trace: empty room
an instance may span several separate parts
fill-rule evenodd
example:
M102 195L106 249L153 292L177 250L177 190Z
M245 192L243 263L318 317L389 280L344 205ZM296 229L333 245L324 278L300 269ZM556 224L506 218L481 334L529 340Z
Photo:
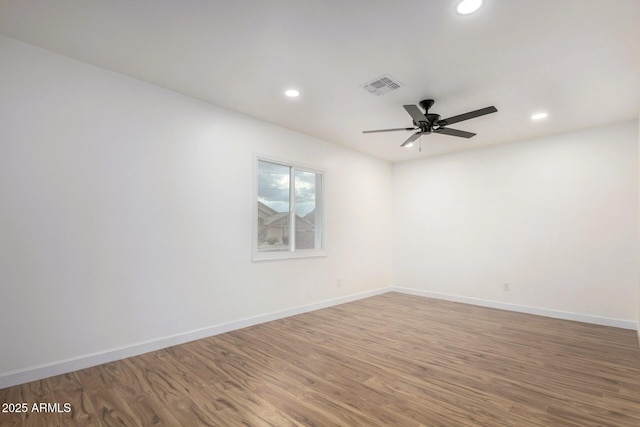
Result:
M238 0L0 0L0 426L211 426L636 427L640 425L640 131L640 0L561 0Z

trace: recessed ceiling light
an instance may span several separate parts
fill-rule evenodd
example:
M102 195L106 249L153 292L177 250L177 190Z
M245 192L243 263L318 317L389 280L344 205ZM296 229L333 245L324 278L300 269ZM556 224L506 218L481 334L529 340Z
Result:
M532 120L537 121L542 120L548 117L548 113L544 112L540 112L533 114L531 117Z
M463 0L458 4L457 8L457 12L462 15L470 14L478 10L482 5L482 0Z
M290 89L285 91L285 95L288 97L294 98L299 96L300 94L300 92L298 90L294 89Z

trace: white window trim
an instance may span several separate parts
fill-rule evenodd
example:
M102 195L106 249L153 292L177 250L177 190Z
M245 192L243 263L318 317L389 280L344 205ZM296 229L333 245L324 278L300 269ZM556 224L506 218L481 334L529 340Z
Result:
M251 236L252 242L252 261L262 261L318 257L326 256L326 218L325 214L326 204L325 189L327 185L327 174L326 170L292 161L284 159L252 152L253 158L253 163L252 198L251 203L253 224ZM317 249L295 249L295 238L292 242L288 251L274 252L258 252L258 211L257 207L258 193L258 161L265 161L291 167L291 176L294 177L296 169L322 175L322 185L319 193L320 199L320 210L315 212L319 214L321 226L319 231L320 235L321 247ZM291 214L295 212L294 191L290 191L290 196L289 213ZM291 215L290 228L290 235L295 235L295 215ZM294 185L295 180L290 179L290 185Z

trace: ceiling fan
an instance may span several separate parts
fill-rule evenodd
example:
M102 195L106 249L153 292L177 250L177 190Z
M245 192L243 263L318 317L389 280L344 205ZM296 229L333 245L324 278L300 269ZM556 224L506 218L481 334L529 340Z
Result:
M404 108L412 118L414 127L387 129L363 131L364 134L369 133L418 130L408 138L400 147L408 147L412 146L414 141L423 135L434 133L465 138L471 138L477 134L447 127L449 125L499 111L493 106L469 112L444 119L440 119L440 115L429 113L429 109L433 106L435 100L427 99L420 102L420 106L425 110L425 114L420 110L417 105L403 105Z

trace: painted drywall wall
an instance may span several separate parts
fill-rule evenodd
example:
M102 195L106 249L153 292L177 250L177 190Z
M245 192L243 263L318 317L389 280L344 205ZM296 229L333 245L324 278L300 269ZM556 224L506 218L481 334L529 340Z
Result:
M636 322L638 318L638 125L634 120L629 122L395 165L393 173L394 237L394 284L398 286L439 294L570 313ZM502 290L505 283L510 285L510 293Z
M0 375L120 348L229 322L389 286L391 282L391 164L183 96L164 89L76 61L0 35L0 336ZM326 169L326 257L251 263L253 209L252 186L254 152ZM281 97L280 88L274 88L274 102L288 102L293 110L297 102Z

